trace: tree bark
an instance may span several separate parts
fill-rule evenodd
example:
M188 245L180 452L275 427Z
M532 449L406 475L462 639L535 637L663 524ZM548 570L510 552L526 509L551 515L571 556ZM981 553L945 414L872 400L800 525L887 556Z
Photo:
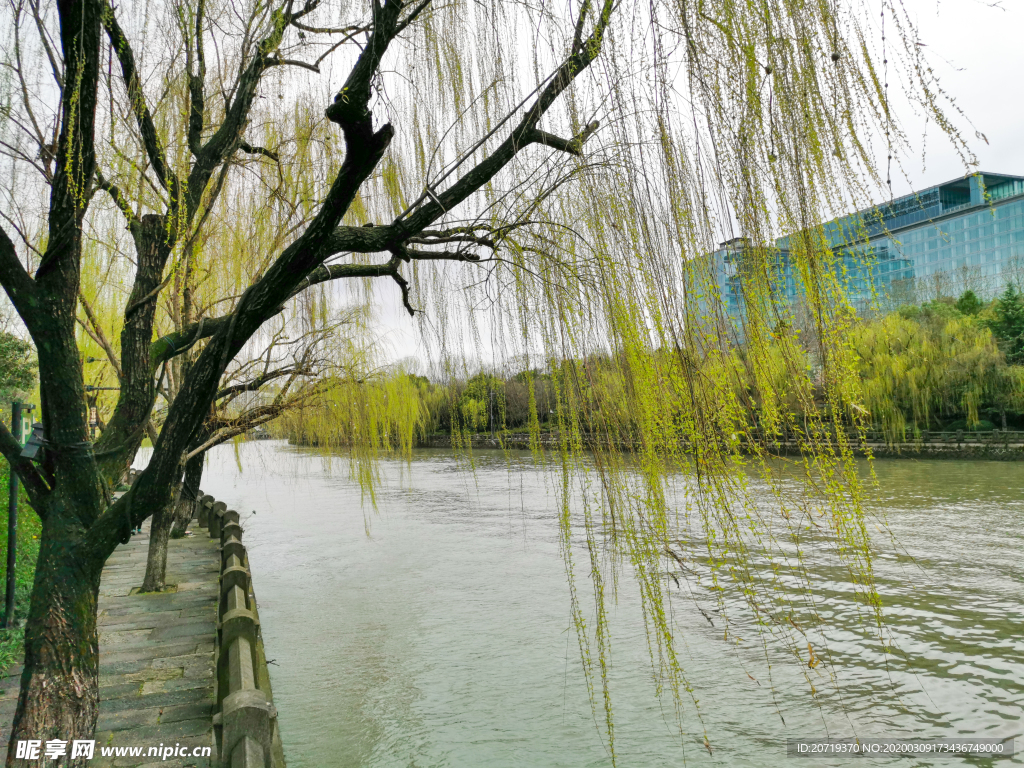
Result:
M146 433L144 428L155 400L154 373L151 367L150 351L156 307L156 297L152 292L159 286L170 249L165 217L149 214L130 226L135 242L138 267L130 296L121 335L121 363L123 374L120 384L121 390L115 409L103 433L96 442L100 470L108 478L118 477L131 463Z
M181 484L179 480L176 490L166 504L160 506L153 515L151 521L146 573L141 588L141 592L161 592L166 585L166 569L168 542L171 528L175 518L174 511L181 492Z
M166 565L169 540L176 531L184 532L193 516L204 464L204 453L191 458L186 464L183 482L179 482L170 501L153 515L151 522L146 572L141 590L145 592L155 592L162 591L166 585Z
M204 467L205 452L195 456L186 463L184 479L175 510L172 533L179 531L183 535L195 513L195 506L198 495Z
M36 740L61 739L70 743L73 739L92 739L96 723L98 699L98 664L97 605L102 559L82 557L80 553L70 551L63 543L64 537L53 535L48 529L44 534L35 578L29 618L25 629L25 662L6 764L9 768L15 764L16 745L19 740ZM64 764L78 768L86 768L86 759L79 758Z

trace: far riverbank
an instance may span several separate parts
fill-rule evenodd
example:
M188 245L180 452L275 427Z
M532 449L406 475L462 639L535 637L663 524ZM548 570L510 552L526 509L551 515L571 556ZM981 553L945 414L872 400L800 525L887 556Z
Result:
M867 432L864 439L850 437L849 441L855 456L892 459L926 459L1020 461L1024 459L1024 431L1006 430L993 430L985 432L924 432L918 440L895 443L886 442L880 432ZM475 450L528 450L532 448L530 434L526 432L508 432L495 435L475 434L469 436L470 447ZM465 446L448 434L436 434L418 437L415 447L421 449L451 449ZM801 456L801 443L793 438L769 443L767 447L768 454L780 456ZM546 449L559 448L560 437L558 432L540 432L539 445ZM291 438L290 443L307 447L319 447L315 440ZM585 448L593 447L593 440L584 435L583 442ZM746 452L746 447L742 442L739 447Z

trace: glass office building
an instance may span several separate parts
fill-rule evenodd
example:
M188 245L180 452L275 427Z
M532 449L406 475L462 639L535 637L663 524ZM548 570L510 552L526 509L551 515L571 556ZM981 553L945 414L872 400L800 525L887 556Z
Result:
M955 296L969 287L985 299L1002 290L1009 281L1019 282L1024 275L1024 177L985 173L976 173L825 224L824 229L835 256L834 269L841 274L851 305L863 309L890 298L893 303L916 303L942 295ZM740 238L724 243L713 255L716 279L726 311L735 318L743 315L743 255L747 242ZM789 238L781 238L775 243L778 250L778 291L791 303L802 293L789 258Z

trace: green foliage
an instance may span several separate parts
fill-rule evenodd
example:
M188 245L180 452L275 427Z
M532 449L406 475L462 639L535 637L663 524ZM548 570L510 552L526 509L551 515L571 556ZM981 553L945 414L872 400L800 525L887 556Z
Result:
M9 333L0 331L0 402L4 403L15 397L21 396L35 387L37 366L33 346L28 342Z
M15 617L18 622L22 621L27 616L40 543L41 525L39 518L29 505L24 488L20 488L18 516ZM21 662L23 651L24 628L0 629L0 675L12 664ZM6 573L7 543L7 512L0 516L3 522L0 534L0 572ZM9 465L3 460L0 464L0 491L6 511L9 476ZM0 583L0 593L4 592L4 585Z
M987 324L997 339L1006 356L1007 362L1017 365L1024 364L1024 296L1013 283L1009 283L1003 293L995 300L992 309L992 317Z
M978 315L984 306L983 303L972 290L968 289L960 296L955 305L960 314L972 316Z
M917 308L901 308L898 312L861 325L850 339L857 354L865 404L873 419L892 441L902 441L919 431L936 427L939 419L961 417L968 428L975 428L986 405L1003 407L1020 395L1019 368L1009 366L985 323L974 314L964 314L950 302L934 301Z
M965 313L959 309L959 303L947 298L939 298L919 305L906 305L899 308L896 313L905 319L927 323L935 323L940 325L949 320L962 317Z

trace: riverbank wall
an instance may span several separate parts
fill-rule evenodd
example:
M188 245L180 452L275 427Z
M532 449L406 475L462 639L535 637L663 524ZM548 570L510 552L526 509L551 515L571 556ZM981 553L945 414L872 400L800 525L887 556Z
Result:
M1024 461L1024 431L994 430L985 433L955 432L923 432L918 440L895 443L886 442L881 433L869 432L862 436L849 435L847 439L855 454L862 457L889 458ZM504 433L494 437L484 434L470 436L470 444L473 449L531 449L530 433ZM775 441L762 446L770 455L789 456L801 456L801 440L792 438ZM452 449L452 435L430 435L419 438L415 447ZM559 435L555 432L540 433L539 444L546 449L559 447ZM739 442L740 451L750 452L745 443ZM593 444L585 436L583 442L586 448Z
M258 610L239 513L211 496L200 492L196 506L199 528L207 531L209 538L219 541L220 564L215 651L215 709L213 717L215 742L221 765L233 768L285 768L285 761L260 625Z

